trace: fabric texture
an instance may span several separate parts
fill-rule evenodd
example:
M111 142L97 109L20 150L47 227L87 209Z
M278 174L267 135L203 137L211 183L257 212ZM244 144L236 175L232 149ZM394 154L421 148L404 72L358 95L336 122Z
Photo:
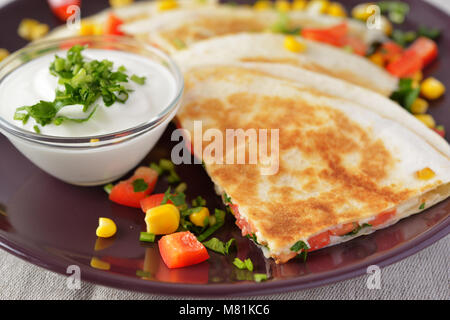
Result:
M243 297L246 299L266 299L270 300L281 299L291 300L302 299L405 299L437 299L446 300L450 299L449 274L450 236L447 236L431 246L410 257L392 265L386 267L381 270L381 289L368 289L366 283L369 276L367 275L318 288L264 296ZM162 299L190 299L194 297L181 297L165 296L154 294L146 294L110 288L86 282L82 282L80 290L70 290L67 286L67 278L33 265L5 252L0 249L0 299L104 299L108 300L123 299L147 299L151 300ZM450 0L426 0L440 7L450 14ZM6 3L12 0L0 0L0 7Z

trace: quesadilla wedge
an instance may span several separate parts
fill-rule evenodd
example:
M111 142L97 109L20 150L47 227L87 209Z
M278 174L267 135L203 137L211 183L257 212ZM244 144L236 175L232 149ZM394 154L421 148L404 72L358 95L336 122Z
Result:
M250 32L279 31L279 25L282 24L282 29L293 30L298 30L302 28L326 28L345 23L350 35L367 44L377 40L385 39L382 31L373 29L369 30L364 23L351 19L323 15L302 11L291 11L280 15L276 10L256 11L250 8L238 6L217 5L190 9L171 10L154 16L150 19L144 19L124 24L121 29L126 33L135 35L170 52L175 52L180 49L180 43L188 47L196 42L218 36L243 32Z
M266 256L274 258L277 263L283 263L303 252L315 250L334 245L394 224L401 219L423 210L449 197L450 193L450 147L447 142L426 127L395 103L380 95L334 78L287 65L238 63L238 64L197 66L185 71L186 88L184 101L178 116L180 124L192 139L196 156L202 155L206 170L235 217L237 225L260 246ZM230 136L228 129L256 129L279 130L278 157L269 159L279 167L273 175L261 174L268 164L263 162L238 164L226 163L230 154L232 160L239 151L244 149L246 159L251 158L249 138L234 144L225 150L218 161L217 154L205 152L210 147L206 142L198 149L198 140L204 138L195 136L195 123L198 119L202 121L203 132L209 129L219 130L225 138ZM275 143L269 139L271 151Z
M270 62L281 63L299 67L345 80L352 83L372 90L387 96L391 94L397 87L398 79L367 59L332 46L298 37L297 40L305 45L305 50L299 53L290 51L284 47L285 36L280 34L264 33L241 33L235 35L231 35L209 39L194 44L186 50L182 50L174 54L174 58L182 68L205 63L250 62Z

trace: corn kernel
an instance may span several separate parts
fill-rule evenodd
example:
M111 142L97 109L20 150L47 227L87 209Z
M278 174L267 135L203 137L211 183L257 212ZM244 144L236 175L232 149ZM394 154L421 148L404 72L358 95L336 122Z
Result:
M96 235L99 237L106 238L112 237L117 231L117 227L113 220L112 220L108 218L101 217L100 219L99 217L99 225L96 231Z
M4 59L10 54L8 50L3 48L0 48L0 61L2 61Z
M426 98L432 100L440 98L444 93L445 93L446 89L442 82L433 77L428 78L422 82L421 87L421 94Z
M253 6L254 9L260 11L266 10L271 8L272 6L271 2L267 0L257 0Z
M377 52L373 54L368 59L377 65L381 67L384 67L384 58L382 54L378 52Z
M210 214L208 208L204 207L202 207L202 208L200 211L192 213L189 217L191 222L195 225L197 226L204 227L205 225L205 221L208 216L208 219Z
M423 169L416 172L417 176L418 179L423 180L429 180L435 177L435 172L431 169L427 167Z
M47 34L49 30L49 26L45 24L43 24L36 20L32 19L23 19L20 24L18 30L18 34L23 38L30 41L39 39L40 38Z
M106 270L110 270L110 263L103 261L96 257L92 257L91 261L90 262L90 266L96 269L108 271Z
M306 11L307 11L314 14L322 14L326 12L328 8L329 4L329 1L327 0L313 0L309 2L306 7Z
M178 7L178 2L175 0L159 0L157 3L157 7L159 11L165 11L175 9Z
M431 115L427 114L418 114L414 116L429 128L434 128L436 125L434 118Z
M81 22L81 26L79 31L79 35L85 36L92 35L93 35L94 31L94 24L86 22Z
M333 2L329 4L326 10L326 13L329 15L339 17L346 17L347 15L347 13L343 5L337 2Z
M135 1L133 0L109 0L110 6L114 8L116 8L130 5L131 4Z
M305 9L307 5L307 1L305 0L294 0L291 7L292 7L292 10L303 10Z
M286 36L284 42L284 47L288 50L296 53L300 53L305 51L307 47L306 46L304 43L297 41L295 37L293 36Z
M286 12L290 10L291 6L290 2L286 0L276 0L275 2L275 6L276 10L277 10L281 12Z
M178 228L180 220L180 215L179 211L177 207L171 204L165 204L149 209L146 213L145 221L147 226L147 232L152 233L158 235L165 234L169 234L175 232Z
M429 105L427 101L421 98L418 98L412 103L411 108L411 112L414 114L424 114L427 112L428 108Z
M372 10L368 10L369 6L373 5L375 4L371 2L369 3L365 3L359 4L354 7L351 12L352 18L353 16L356 20L357 19L365 21L374 13Z

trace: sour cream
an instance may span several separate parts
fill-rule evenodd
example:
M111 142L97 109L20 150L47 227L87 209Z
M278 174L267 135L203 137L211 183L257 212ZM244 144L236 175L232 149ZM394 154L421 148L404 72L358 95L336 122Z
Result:
M114 63L114 70L123 65L126 69L126 73L130 76L134 74L140 77L146 77L145 84L141 85L129 80L125 87L132 90L129 94L128 100L124 103L117 102L107 108L100 97L94 105L99 105L91 120L80 123L65 120L61 125L49 124L39 128L42 134L61 137L85 137L106 134L124 130L137 126L150 120L160 113L173 99L177 92L176 82L168 70L163 66L147 58L131 53L110 50L92 49L84 49L82 54L86 61L91 60L102 60L106 59ZM0 116L15 125L34 132L33 126L37 124L32 117L24 126L20 120L13 120L17 107L34 105L41 100L48 101L53 101L55 97L55 90L58 86L57 77L50 74L49 67L54 58L54 54L49 54L37 58L25 64L6 77L0 84ZM58 115L63 115L72 118L86 118L88 113L82 113L82 106L67 106L61 109ZM66 57L66 50L54 53L61 57Z

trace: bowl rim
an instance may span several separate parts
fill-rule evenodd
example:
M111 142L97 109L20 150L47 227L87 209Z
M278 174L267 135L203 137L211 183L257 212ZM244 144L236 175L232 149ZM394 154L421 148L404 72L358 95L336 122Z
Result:
M35 133L24 129L8 121L0 115L0 132L10 134L16 137L30 142L53 147L66 148L92 148L108 146L131 139L149 131L164 124L169 117L173 118L182 98L184 90L184 79L180 69L174 60L168 55L161 50L144 42L126 36L106 35L61 37L60 38L40 40L16 51L6 58L0 64L0 72L15 63L22 57L26 56L33 52L38 52L38 54L30 59L15 66L4 75L0 77L0 83L6 79L10 74L28 62L38 57L48 54L52 54L57 50L46 51L62 44L69 43L85 43L112 44L116 45L120 44L132 46L146 51L160 59L174 78L176 86L176 93L169 103L154 117L145 122L130 128L105 134L88 136L74 137L61 137ZM117 49L117 51L125 51L123 50Z

